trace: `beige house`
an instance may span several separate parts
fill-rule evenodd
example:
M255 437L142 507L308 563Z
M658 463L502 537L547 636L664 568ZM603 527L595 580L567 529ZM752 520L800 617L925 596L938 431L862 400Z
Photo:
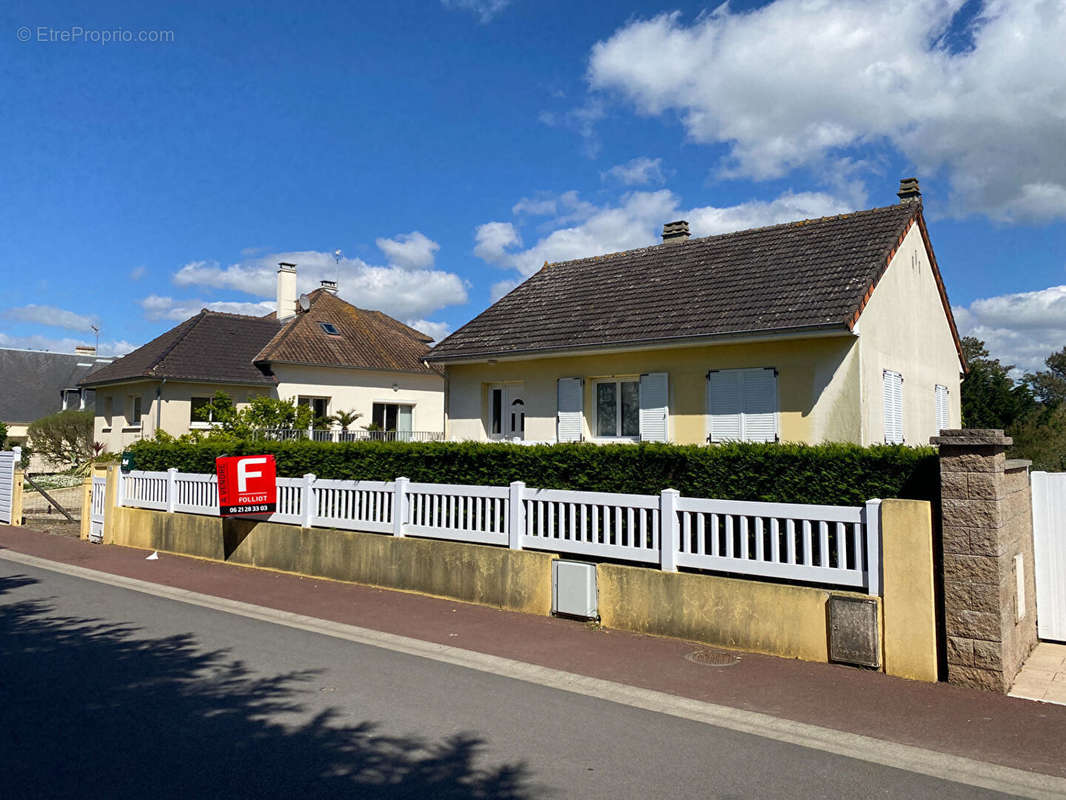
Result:
M960 427L960 375L965 369L958 335L923 217L917 180L901 181L899 205L692 240L685 222L668 223L659 246L548 265L433 349L427 359L445 368L447 386L446 433L449 440L488 440L715 443L733 440L926 444L940 429Z
M312 408L318 421L313 432L293 431L278 435L341 439L367 438L432 441L443 437L443 377L423 360L432 339L380 312L356 308L336 296L336 285L329 281L309 294L297 297L295 265L281 264L278 273L278 314L254 317L205 310L91 376L81 384L96 391L96 438L111 452L119 452L132 442L161 430L174 436L213 426L206 405L217 390L226 391L240 407L256 394L292 400ZM325 419L344 410L362 415L346 432Z

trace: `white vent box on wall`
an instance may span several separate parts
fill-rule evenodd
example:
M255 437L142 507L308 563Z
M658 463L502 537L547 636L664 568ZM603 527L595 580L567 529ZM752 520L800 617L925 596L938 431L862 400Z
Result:
M552 570L552 609L553 613L590 619L598 618L597 600L596 569L594 564L574 561L554 560Z

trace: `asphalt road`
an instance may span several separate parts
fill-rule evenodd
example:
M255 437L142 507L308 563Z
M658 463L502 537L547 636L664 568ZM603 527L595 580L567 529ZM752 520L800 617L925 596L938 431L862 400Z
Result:
M512 798L557 797L606 798L977 798L1005 796L977 788L585 696L0 560L0 794L7 797L203 798L207 797Z

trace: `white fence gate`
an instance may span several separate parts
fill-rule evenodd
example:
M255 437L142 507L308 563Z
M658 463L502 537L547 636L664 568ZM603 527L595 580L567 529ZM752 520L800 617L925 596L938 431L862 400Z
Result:
M106 495L106 478L93 476L91 482L90 522L89 533L89 542L102 543L106 509L105 499Z
M14 476L21 457L21 448L15 448L10 451L0 451L0 523L7 524L12 524L13 507L15 491Z
M1038 634L1041 639L1066 641L1066 473L1032 472L1032 493L1035 573L1037 608Z

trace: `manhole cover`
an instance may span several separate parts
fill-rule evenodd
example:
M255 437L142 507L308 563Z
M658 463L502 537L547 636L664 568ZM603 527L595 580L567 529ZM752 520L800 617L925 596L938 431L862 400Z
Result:
M705 648L700 648L689 653L684 656L685 659L697 664L720 667L733 665L739 663L740 659L735 653L721 650Z

